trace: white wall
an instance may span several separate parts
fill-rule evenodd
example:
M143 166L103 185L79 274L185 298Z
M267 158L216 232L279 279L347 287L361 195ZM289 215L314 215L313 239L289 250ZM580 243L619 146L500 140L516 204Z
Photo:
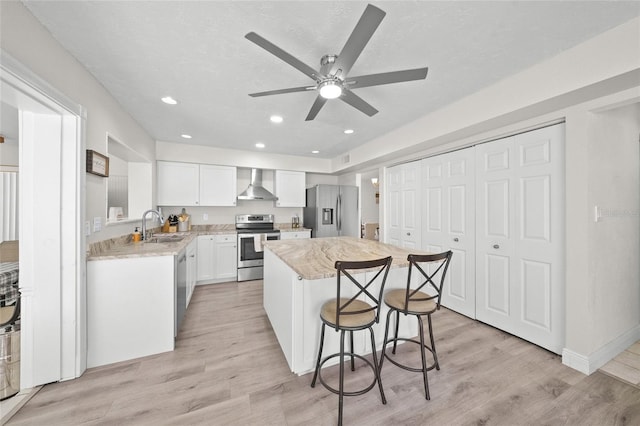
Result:
M589 176L588 185L588 202L590 206L600 206L603 216L598 223L591 219L588 227L589 243L588 263L584 266L588 268L590 294L589 305L592 310L592 316L598 320L592 323L593 330L588 349L592 352L612 341L640 323L640 149L640 103L593 114L589 128L588 153Z
M17 141L4 141L6 142L0 145L0 166L13 166L17 167L19 159L18 149L18 145Z
M51 35L26 9L19 1L1 1L0 6L0 46L3 50L70 99L84 107L87 112L85 134L86 148L102 153L107 153L107 133L119 140L124 141L144 157L151 159L155 159L155 142L121 107L97 80L74 58L53 39ZM86 220L99 217L104 225L106 221L106 178L86 174ZM131 232L129 224L122 224L108 227L88 238L89 243ZM152 189L155 201L155 188Z

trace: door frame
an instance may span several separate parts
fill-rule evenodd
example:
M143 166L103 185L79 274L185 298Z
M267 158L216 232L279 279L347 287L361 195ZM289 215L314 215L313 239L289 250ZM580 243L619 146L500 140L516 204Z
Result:
M48 382L72 379L80 376L86 368L86 240L82 231L85 218L85 177L83 171L86 113L84 108L65 96L18 61L0 49L0 79L6 92L17 95L13 102L23 102L25 114L19 126L38 122L38 116L58 121L60 134L53 137L56 147L48 152L40 147L31 138L23 138L21 129L19 153L20 191L26 190L29 195L20 198L20 237L31 236L20 247L20 287L23 291L21 327L21 389L28 389ZM51 310L58 318L46 318L37 314L39 289L46 288L44 283L34 281L35 273L41 265L47 265L47 271L53 271L56 275L53 281L60 289L60 306ZM45 182L51 175L60 181L59 191L53 196L61 209L53 215L56 221L46 215L50 208L44 200L52 196L42 197L38 194L39 182ZM50 259L40 250L32 249L40 244L50 245L56 254L55 260ZM59 324L59 339L52 339L47 336L47 323L52 324ZM50 350L57 350L60 354L59 365L46 360ZM49 161L47 156L55 152L56 161ZM42 107L42 111L34 111L39 103ZM39 164L47 164L46 170L42 170ZM42 114L47 109L50 113Z

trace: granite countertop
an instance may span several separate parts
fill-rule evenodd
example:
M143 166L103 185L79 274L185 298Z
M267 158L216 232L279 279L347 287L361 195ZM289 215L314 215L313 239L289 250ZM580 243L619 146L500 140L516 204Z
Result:
M151 241L155 238L169 235L177 237L183 236L181 241L159 242L147 242L143 241L137 242L133 242L130 236L119 239L115 241L111 240L98 243L100 247L92 247L87 259L88 261L121 259L125 258L157 256L172 256L177 255L186 248L188 244L196 238L198 234L193 232L181 232L177 233L165 234L159 233L153 234Z
M96 260L117 259L135 257L178 255L193 239L200 235L221 235L236 234L235 224L214 224L212 225L194 225L189 232L162 233L159 228L154 229L152 233L153 237L172 236L182 236L185 238L180 241L159 243L139 242L133 242L130 235L91 244L87 256L87 260L91 261ZM309 231L309 228L292 228L290 224L277 224L274 226L282 232L296 232Z
M281 259L303 279L309 280L336 277L335 262L339 260L349 260L353 261L370 260L393 256L391 268L408 267L407 255L413 253L427 253L416 251L411 251L395 246L376 241L351 237L332 237L328 238L318 238L269 241L265 242L265 247Z

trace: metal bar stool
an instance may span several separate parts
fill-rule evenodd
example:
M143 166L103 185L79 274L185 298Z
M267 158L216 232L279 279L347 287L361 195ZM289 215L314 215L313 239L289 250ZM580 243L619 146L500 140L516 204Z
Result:
M379 322L379 309L385 283L392 260L390 257L368 261L338 261L334 264L337 271L337 297L326 302L322 306L320 315L322 322L319 351L311 387L315 387L317 378L325 388L339 396L338 424L342 425L343 403L343 397L361 395L372 389L377 382L380 391L382 403L387 404L380 378L380 371L377 360L375 339L372 325ZM374 373L374 379L368 387L353 391L345 391L344 386L344 361L345 355L350 357L352 371L355 371L354 358L358 358L367 363ZM370 330L373 364L362 356L354 352L353 331ZM322 378L321 369L325 362L336 357L340 357L339 388L337 389L327 384ZM340 331L340 352L329 355L322 360L324 341L325 325L333 328L336 332ZM348 330L350 338L350 351L345 353L345 334ZM350 297L340 297L350 289L356 290L354 295ZM360 272L363 278L362 283L354 276L354 272ZM379 291L374 295L373 286L379 282ZM365 279L372 276L370 280Z
M440 369L435 344L432 327L431 314L440 309L441 296L446 274L452 257L452 250L442 253L430 255L420 255L410 254L407 259L409 263L406 288L390 290L384 296L384 302L389 308L385 329L385 334L380 363L380 370L386 356L390 362L403 369L415 372L422 372L426 399L430 400L427 372L433 368ZM392 354L396 354L397 341L411 342L420 345L421 367L417 368L406 365L393 358L386 352L386 348L389 343L393 343ZM419 340L398 337L400 313L417 316L419 328ZM430 341L430 347L424 343L424 333L422 315L427 317ZM423 283L412 289L412 272L415 268L421 275L419 279ZM395 334L393 338L389 338L388 334L391 316L394 311L396 315L395 322ZM433 364L428 367L425 354L425 349L431 352L434 360ZM425 271L427 265L432 272ZM425 286L430 289L422 291Z

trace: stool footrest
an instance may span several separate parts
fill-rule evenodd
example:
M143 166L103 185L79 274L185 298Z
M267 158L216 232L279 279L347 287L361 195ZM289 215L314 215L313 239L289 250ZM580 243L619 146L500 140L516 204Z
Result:
M344 353L345 362L348 362L347 358L354 357L362 360L370 367L374 374L373 382L367 387L359 390L351 391L343 391L343 396L354 396L361 395L368 392L370 390L376 385L377 381L377 377L374 365L370 361L364 357L358 354L347 352ZM336 389L327 384L323 379L322 374L322 367L324 363L331 359L336 357L340 357L340 353L337 353L330 355L323 359L320 364L320 369L318 372L318 379L323 386L328 390L333 393L339 395L339 390ZM384 400L383 403L387 403Z
M385 358L395 365L408 371L417 372L423 372L422 367L413 367L405 365L397 361L390 356L389 352L385 350L384 353L384 358ZM400 341L409 342L414 343L420 345L421 343L420 341L408 338L397 337L399 338L390 339L386 342L387 344L394 343ZM427 371L432 370L438 366L435 362L427 367ZM424 347L426 349L433 355L433 351L430 347L425 344Z

